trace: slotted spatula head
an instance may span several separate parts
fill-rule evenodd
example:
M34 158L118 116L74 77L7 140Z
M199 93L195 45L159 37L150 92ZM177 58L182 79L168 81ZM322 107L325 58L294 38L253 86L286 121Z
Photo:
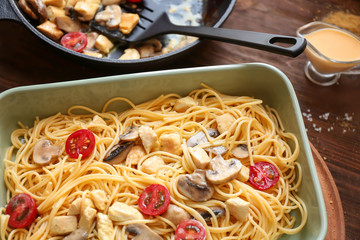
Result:
M166 7L157 3L156 1L152 0L144 0L142 4L139 7L137 12L140 18L139 22L130 34L126 35L122 33L119 29L111 30L105 26L99 24L93 19L90 24L91 28L97 31L111 39L121 42L128 43L134 43L142 41L151 38L162 33L155 30L162 26L161 21L170 22L166 12ZM123 9L130 11L134 10L129 8L125 5L122 5ZM104 9L99 9L100 12Z

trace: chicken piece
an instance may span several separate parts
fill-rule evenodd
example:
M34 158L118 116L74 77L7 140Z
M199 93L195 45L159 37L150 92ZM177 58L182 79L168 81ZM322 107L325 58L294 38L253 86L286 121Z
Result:
M93 224L96 217L97 212L94 208L90 207L86 207L88 208L84 209L83 214L80 215L80 219L79 221L78 228L80 228L86 230L88 233L92 225Z
M61 8L53 6L49 6L47 7L48 19L49 21L54 22L56 17L62 16L66 16L65 10Z
M102 3L104 6L116 4L126 3L126 0L102 0Z
M247 217L249 211L249 207L250 203L245 201L242 199L238 197L234 198L232 198L228 199L225 203L231 215L240 221L244 221L248 218Z
M184 112L191 107L196 106L197 104L196 102L192 97L188 96L187 97L181 98L176 100L174 106L174 110L177 112Z
M51 223L50 230L50 234L54 236L59 235L64 235L68 234L77 229L77 220L76 216L55 216L52 221Z
M73 20L73 19L69 17L64 15L65 16L57 16L54 21L58 28L68 33L71 32L76 32L81 30L81 26L79 21L77 20Z
M144 157L146 154L146 152L143 146L138 145L134 145L136 146L133 146L127 156L126 160L126 164L135 165L137 165L139 163L140 159Z
M42 0L45 5L50 6L50 5L53 6L57 7L62 8L65 6L65 0Z
M121 60L129 60L140 59L140 54L137 49L133 48L129 48L124 50L124 54L118 59Z
M108 214L109 218L114 221L118 221L122 222L123 221L140 220L144 219L142 214L135 208L124 203L118 202L116 202L112 204L112 205L109 209Z
M83 214L85 209L88 207L95 208L95 206L92 200L91 199L86 197L87 198L82 199L81 204L81 209L80 214Z
M152 156L144 161L140 168L140 170L144 172L144 173L151 174L155 174L158 170L164 166L165 166L165 163L161 157L157 156Z
M90 192L91 196L92 199L97 209L102 211L105 210L108 199L104 190L96 189L98 190L93 190Z
M87 50L85 48L82 53L88 56L99 58L103 58L103 54L102 54L99 52Z
M153 45L149 44L145 44L143 45L139 47L138 46L138 51L140 54L140 58L146 58L151 57L155 55L155 49Z
M234 131L234 129L230 129L232 124L234 123L236 119L231 114L227 113L216 117L217 129L220 133L221 134L227 131L231 131L230 132Z
M198 146L194 146L196 147L190 147L188 148L190 153L192 157L192 159L196 167L200 169L205 169L209 167L210 162L210 158L207 153L204 149Z
M141 126L139 129L139 134L142 141L142 143L147 154L153 149L159 146L160 145L158 139L158 138L155 132L151 127L145 126Z
M138 24L139 20L140 19L138 14L130 13L123 13L121 17L121 20L119 28L122 33L125 34L130 34L137 24Z
M88 123L86 127L87 127L87 129L92 131L93 132L98 133L102 131L104 126L105 128L107 125L105 121L99 116L95 114L91 122Z
M237 178L237 179L243 182L244 182L248 181L249 177L249 173L250 169L248 167L244 166L243 165Z
M113 240L112 235L113 237L114 231L114 229L113 224L110 218L106 215L102 213L97 213L97 226L98 236L99 240Z
M74 10L80 15L78 18L79 20L84 21L90 21L94 18L97 11L100 7L101 2L96 0L82 0L75 3Z
M45 22L37 26L37 29L45 35L53 40L57 41L58 40L65 34L58 28L56 24L50 21L45 21Z
M82 199L80 198L78 198L74 200L70 205L69 210L67 214L67 215L76 216L74 215L79 215L81 211L81 205Z
M80 1L81 0L66 0L65 8L73 8L76 4L76 3Z
M99 35L96 39L95 43L95 47L101 51L101 52L106 53L106 54L110 52L110 51L114 46L114 45L107 37L103 35Z
M182 154L181 139L180 135L177 133L165 133L161 135L159 139L160 143L160 149L161 151L165 151L176 155L180 155Z

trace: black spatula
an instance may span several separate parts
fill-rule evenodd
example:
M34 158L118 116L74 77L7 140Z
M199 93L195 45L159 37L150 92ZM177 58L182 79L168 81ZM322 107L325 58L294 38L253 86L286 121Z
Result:
M144 0L143 9L139 12L140 20L138 24L129 35L124 35L118 30L108 30L105 26L99 25L93 20L91 23L91 27L108 37L121 42L134 43L140 42L159 35L172 33L193 36L241 45L278 54L295 57L303 52L307 44L304 38L289 36L265 33L250 31L229 29L198 26L183 26L172 24L164 8L153 0Z

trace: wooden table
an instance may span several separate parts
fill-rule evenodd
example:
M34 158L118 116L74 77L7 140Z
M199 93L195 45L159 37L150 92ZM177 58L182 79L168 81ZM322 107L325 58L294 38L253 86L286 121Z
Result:
M312 83L305 78L303 70L306 59L304 54L296 58L291 58L234 45L212 41L205 41L192 55L164 66L160 66L154 70L188 67L229 64L251 62L261 62L271 64L283 71L290 79L294 87L299 100L309 138L324 160L332 175L338 188L342 202L346 226L346 239L359 239L360 223L360 76L343 76L338 84L330 87L321 87ZM9 21L0 21L0 91L20 86L80 79L126 73L124 69L97 69L61 55L39 39L23 26ZM326 14L333 10L340 9L349 9L358 14L360 13L360 0L325 0L321 1L307 0L278 0L272 1L250 0L239 0L236 4L234 10L223 26L229 28L259 31L288 35L295 35L296 29L301 26L316 19L320 19Z

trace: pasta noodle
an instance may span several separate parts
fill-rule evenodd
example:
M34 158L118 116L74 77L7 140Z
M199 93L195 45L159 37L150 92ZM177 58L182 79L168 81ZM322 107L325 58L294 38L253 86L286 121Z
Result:
M71 204L78 198L86 199L94 189L101 189L106 193L107 199L105 208L97 211L107 214L112 202L121 202L138 209L137 202L142 191L151 184L160 184L167 187L171 195L171 203L181 207L205 226L207 239L277 239L283 234L295 234L301 230L306 223L307 211L304 203L297 195L297 189L301 183L302 175L301 167L296 161L300 151L298 142L294 134L285 131L275 109L263 106L261 100L245 96L236 97L222 94L204 84L204 88L194 90L188 94L197 103L183 111L174 111L175 102L182 97L176 94L163 95L150 101L136 105L122 97L110 99L99 113L85 106L71 106L66 114L58 114L42 119L36 118L33 127L21 126L11 134L12 145L7 151L5 158L5 182L7 189L7 200L19 193L29 193L36 201L39 214L35 221L27 228L14 229L7 226L8 218L3 207L1 211L1 239L62 239L58 236L51 236L51 223L56 216L67 215ZM210 200L203 202L193 201L180 193L177 186L178 177L184 174L191 173L197 168L185 142L197 133L217 126L216 117L228 113L236 119L227 130L201 146L205 148L222 145L230 150L222 157L229 160L232 156L231 149L240 144L247 145L249 157L240 160L242 165L248 167L259 161L269 162L278 167L280 177L278 182L274 187L263 191L255 189L250 183L237 178L223 184L215 185L215 192ZM181 145L180 154L175 154L158 148L143 156L137 164L132 164L127 160L120 164L111 165L103 161L106 154L119 140L119 136L130 126L147 126L153 129L158 137L166 133L180 133ZM113 239L130 239L130 235L124 229L127 224L138 222L144 223L164 239L173 239L176 225L161 215L153 217L147 216L141 220L133 220L122 222L114 222ZM96 142L95 150L85 159L72 159L66 154L65 143L69 135L78 129L89 129L95 134ZM35 164L32 156L34 146L40 139L48 139L53 144L61 147L59 158L46 165ZM246 221L238 221L229 212L225 200L238 197L250 203ZM166 164L151 174L143 170L146 160L154 156L160 156ZM118 101L128 103L131 108L119 113L107 110ZM96 219L91 225L89 232L89 239L99 239ZM225 208L225 215L217 219L211 209L215 206ZM205 222L198 210L210 212L212 217L210 222ZM291 212L297 212L300 218L296 219ZM104 122L94 120L94 116L100 117ZM77 114L81 110L87 114Z

